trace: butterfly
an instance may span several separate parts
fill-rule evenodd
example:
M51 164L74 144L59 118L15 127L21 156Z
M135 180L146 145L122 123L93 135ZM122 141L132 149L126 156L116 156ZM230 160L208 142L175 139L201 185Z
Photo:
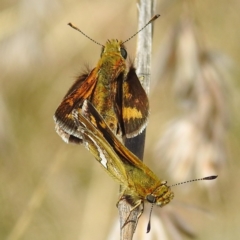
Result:
M68 134L75 128L72 113L72 111L76 109L81 109L84 100L90 101L95 107L99 113L104 119L114 134L120 138L132 138L140 134L146 127L149 114L149 103L147 95L140 82L133 64L127 65L127 52L124 44L135 36L139 32L159 17L161 15L155 15L147 24L136 33L125 41L114 40L108 40L104 46L89 37L79 29L69 22L70 26L79 31L93 42L102 46L101 56L95 68L88 72L79 76L76 81L68 91L54 114L54 120L56 124L56 132L62 137L64 141L69 142Z
M103 117L114 134L121 137L131 138L136 136L144 130L146 126L149 113L149 105L148 98L140 82L132 63L128 69L126 63L127 53L126 49L122 41L114 40L109 40L102 48L101 58L94 69L87 73L79 76L77 80L68 91L55 113L54 118L57 128L62 130L57 132L61 135L64 132L71 132L72 128L74 128L74 122L72 116L72 111L75 109L81 109L84 100L89 100ZM63 138L67 143L68 139Z
M132 210L138 207L145 201L155 204L162 207L169 203L173 198L174 195L170 188L165 180L161 180L137 157L123 145L113 133L103 118L90 101L85 100L81 110L77 109L73 111L73 121L75 122L76 130L71 134L76 138L82 139L82 143L93 155L107 173L115 180L123 186L121 197L127 195L127 200L132 206Z
M144 203L145 201L158 206L162 207L168 204L173 199L174 195L170 186L167 185L167 181L159 179L155 173L151 170L136 156L127 148L122 143L113 133L103 118L90 101L85 100L81 109L74 109L72 113L75 128L76 129L69 134L69 139L73 138L81 140L81 144L85 146L86 149L92 153L95 158L100 164L103 169L116 181L121 184L122 187L119 200L125 198L132 206L129 216L133 210L142 205L141 211L137 218L139 219L144 209ZM210 176L204 178L191 180L183 183L201 180L213 180L218 176ZM126 225L129 222L126 220L122 227ZM175 185L183 184L181 182Z

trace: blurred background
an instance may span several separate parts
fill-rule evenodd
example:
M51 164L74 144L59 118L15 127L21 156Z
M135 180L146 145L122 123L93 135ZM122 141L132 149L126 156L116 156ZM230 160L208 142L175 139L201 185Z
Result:
M88 35L103 45L107 39L115 38L124 40L137 31L137 10L136 1L123 0L118 2L109 0L92 1L40 0L32 1L28 0L10 1L2 0L0 4L0 73L0 239L16 240L65 239L118 239L117 203L119 186L101 169L89 152L81 146L65 144L55 132L52 116L66 92L76 78L88 65L91 69L96 65L101 51L100 47L69 27L67 23L72 22ZM154 24L152 71L152 81L150 97L151 113L148 126L144 162L162 179L166 179L170 185L178 182L215 174L220 175L216 181L193 183L174 187L175 197L170 204L162 209L154 208L151 233L146 235L149 208L146 203L145 214L140 220L135 239L190 239L194 237L198 239L240 239L239 225L240 217L238 211L240 200L239 186L240 126L239 95L240 29L239 0L186 1L160 0L156 2L156 12L162 15ZM136 37L126 44L128 56L135 57Z

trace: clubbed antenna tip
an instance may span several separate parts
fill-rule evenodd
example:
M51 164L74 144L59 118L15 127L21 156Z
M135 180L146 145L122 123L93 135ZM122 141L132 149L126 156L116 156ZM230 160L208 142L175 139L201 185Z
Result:
M128 42L130 40L134 37L146 27L151 23L156 20L156 19L160 17L160 14L157 14L151 18L148 23L147 23L138 31L133 35L123 42L124 43Z
M179 185L181 185L187 183L198 181L207 180L213 180L217 178L219 176L215 175L211 175L213 176L203 177L205 178L194 179L178 183L171 186L172 187Z

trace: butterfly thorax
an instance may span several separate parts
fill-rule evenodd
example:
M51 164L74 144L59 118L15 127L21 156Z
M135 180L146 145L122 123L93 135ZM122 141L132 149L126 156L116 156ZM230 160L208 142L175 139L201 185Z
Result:
M121 127L119 121L119 115L120 113L119 108L122 107L118 105L120 101L118 99L120 95L119 90L118 84L122 84L124 78L126 74L126 63L123 57L121 52L123 47L121 45L121 41L116 40L112 40L107 42L102 52L101 57L97 65L97 74L98 80L94 90L95 94L92 95L91 101L113 132L113 133L117 135L121 135Z

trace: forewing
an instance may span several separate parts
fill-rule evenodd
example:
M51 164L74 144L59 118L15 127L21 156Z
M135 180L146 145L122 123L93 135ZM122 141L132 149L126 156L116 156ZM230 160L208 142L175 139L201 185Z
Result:
M127 138L131 138L136 136L142 132L145 128L147 123L149 112L149 103L147 95L140 82L133 67L130 67L129 71L123 83L123 88L122 93L123 91L122 108L122 115L125 133Z
M93 92L97 81L97 76L96 69L93 69L87 77L86 78L86 74L79 77L78 79L69 90L62 102L57 109L54 115L54 119L56 124L56 130L60 130L65 133L71 135L74 130L75 132L76 128L76 127L73 120L72 114L72 110L75 109L80 109L84 100L89 98Z
M141 161L130 151L122 144L112 132L107 125L104 120L91 103L85 100L83 110L84 108L84 114L90 121L94 123L95 127L102 135L104 140L110 145L114 153L117 155L121 162L120 164L124 168L127 173L128 178L127 180L128 184L128 188L138 192L142 197L146 191L150 191L159 184L160 181L156 175Z

